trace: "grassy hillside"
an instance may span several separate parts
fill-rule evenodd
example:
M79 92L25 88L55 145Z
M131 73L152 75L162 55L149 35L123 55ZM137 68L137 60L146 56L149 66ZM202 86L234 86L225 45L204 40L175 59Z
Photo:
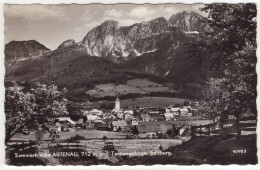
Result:
M182 165L190 165L213 164L218 164L222 165L237 164L243 165L248 164L257 164L257 158L256 137L250 138L234 138L230 136L211 136L209 137L197 137L186 142L182 145L170 148L166 151L172 152L173 156L152 156L138 157L126 159L116 164L119 165L145 165L168 164L175 165L173 164ZM242 149L246 150L246 153L235 153L232 151Z

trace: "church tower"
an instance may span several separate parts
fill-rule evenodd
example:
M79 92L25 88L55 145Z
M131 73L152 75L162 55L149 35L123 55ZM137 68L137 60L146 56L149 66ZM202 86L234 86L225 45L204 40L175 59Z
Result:
M120 101L118 95L117 96L115 103L115 110L120 110Z

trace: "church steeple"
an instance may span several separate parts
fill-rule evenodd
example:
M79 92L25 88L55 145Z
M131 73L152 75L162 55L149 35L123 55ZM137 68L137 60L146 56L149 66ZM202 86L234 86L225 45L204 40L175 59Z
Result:
M118 96L118 93L117 96L115 103L115 110L120 110L120 100Z

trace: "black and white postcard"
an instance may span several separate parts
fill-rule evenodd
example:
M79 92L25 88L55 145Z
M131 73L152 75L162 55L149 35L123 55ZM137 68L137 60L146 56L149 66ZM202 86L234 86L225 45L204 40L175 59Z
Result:
M3 54L4 80L3 111L4 126L5 164L15 166L33 166L79 165L83 166L98 165L120 166L125 165L233 165L258 165L257 148L257 74L256 70L257 58L257 2L217 3L193 3L187 4L171 2L159 2L138 4L132 3L93 3L45 4L35 3L19 4L7 2L3 4L4 31Z

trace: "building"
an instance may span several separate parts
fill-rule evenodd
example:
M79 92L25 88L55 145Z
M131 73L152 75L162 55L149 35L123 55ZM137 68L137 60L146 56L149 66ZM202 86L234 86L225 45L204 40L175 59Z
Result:
M76 122L72 121L70 117L58 117L60 118L56 118L55 122L61 122L59 123L64 122L65 122L69 124L71 126L75 126L76 124Z
M173 112L174 115L180 115L180 108L178 107L174 107L170 108L171 112Z
M124 110L124 112L123 110L124 114L128 114L133 116L134 113L133 110Z
M132 119L131 122L131 126L134 126L139 124L137 120L136 119Z
M127 112L124 116L124 118L125 120L129 120L133 118L133 115L128 113Z
M150 116L150 121L164 121L165 119L166 118L162 115L152 114L148 115Z
M170 112L166 112L164 115L167 122L168 121L173 120L174 116L174 114Z
M142 122L146 122L150 121L150 116L147 114L143 114L143 113L140 115Z
M104 131L108 131L109 129L109 124L98 122L97 121L94 125L94 126L97 130Z
M151 107L149 108L148 108L147 112L150 114L159 114L159 110L160 109Z
M60 131L61 133L61 127L62 127L61 123L57 122L55 123L55 127L59 133Z
M115 110L120 110L120 101L118 96L117 94L117 98L115 102Z
M157 134L157 130L153 124L142 124L134 126L133 130L133 134L138 135L138 137L143 138L151 138L156 136Z
M181 108L180 111L180 116L192 116L192 113L189 114L189 112L187 108Z
M157 136L159 134L163 134L167 133L168 130L172 130L173 128L173 124L168 123L164 122L145 122L147 123L140 124L133 127L133 134L138 135L138 137L143 138L153 138Z
M129 130L129 128L125 120L119 120L117 121L112 121L110 125L111 129L114 131L125 131Z
M98 116L99 115L93 114L88 114L87 117L87 121L93 121L97 120Z
M93 109L89 111L89 114L101 116L103 115L103 111L101 110L95 109Z

